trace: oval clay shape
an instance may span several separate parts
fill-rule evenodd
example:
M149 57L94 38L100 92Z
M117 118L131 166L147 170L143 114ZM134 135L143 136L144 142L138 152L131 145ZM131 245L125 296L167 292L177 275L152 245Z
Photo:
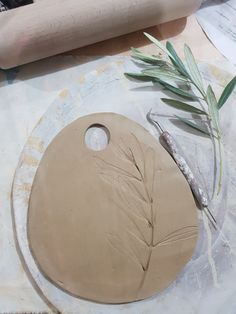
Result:
M47 149L40 163L33 183L28 210L28 235L31 251L39 268L48 279L63 290L75 296L103 303L124 303L143 299L151 296L167 287L175 278L190 259L194 251L198 233L197 212L195 202L188 184L173 160L155 138L148 133L143 127L123 116L111 113L98 113L79 118L65 128L56 136ZM103 125L109 132L109 144L104 150L94 151L86 146L84 138L87 129L92 125Z

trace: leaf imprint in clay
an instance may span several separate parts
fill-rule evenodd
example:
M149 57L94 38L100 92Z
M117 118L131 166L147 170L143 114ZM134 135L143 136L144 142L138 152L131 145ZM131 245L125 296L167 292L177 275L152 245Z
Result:
M116 303L131 302L149 297L169 286L191 257L194 251L198 234L196 206L189 187L174 161L154 137L138 124L122 116L111 113L99 113L80 118L69 125L58 134L47 149L41 161L34 180L28 210L28 236L32 253L41 271L51 282L74 296L105 303ZM84 138L89 127L96 124L103 126L109 131L109 143L103 150L95 151L87 147Z

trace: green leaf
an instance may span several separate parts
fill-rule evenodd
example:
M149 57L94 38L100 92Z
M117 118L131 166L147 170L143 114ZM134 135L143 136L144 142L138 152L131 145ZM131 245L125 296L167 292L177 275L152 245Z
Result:
M127 77L138 80L143 81L149 81L149 82L153 81L152 77L146 75L141 73L124 73Z
M155 69L147 69L142 71L142 74L149 76L153 78L158 78L156 79L164 80L165 82L166 78L168 80L182 81L186 82L186 78L180 75L180 74L170 70L166 69L157 68Z
M164 103L177 109L192 113L198 114L202 114L206 115L206 112L195 107L190 105L183 102L172 99L165 98L161 98L161 99Z
M182 98L195 101L199 99L198 97L188 92L174 86L166 82L157 79L156 81L154 79L154 82L156 82L162 85L164 88L170 91L178 96L182 97Z
M177 69L180 73L188 78L189 78L189 75L185 67L185 66L182 61L179 57L172 44L168 41L167 40L166 47L169 52L170 52L173 57L173 58L170 58L173 64ZM174 58L174 60L172 59Z
M225 103L228 99L232 93L236 85L236 75L227 85L224 90L218 102L218 108L220 109Z
M166 64L166 61L164 61L155 56L145 54L141 53L138 49L134 48L131 48L132 53L132 57L136 59L140 60L146 63L154 65L161 65Z
M183 118L179 116L176 115L176 119L177 118L185 124L194 129L197 130L202 133L210 137L211 135L206 128L203 127L185 118Z
M208 104L209 112L210 116L212 120L212 123L215 129L218 130L219 130L219 114L217 101L214 93L210 85L209 85L207 89L206 98Z
M153 43L160 49L165 53L171 58L173 58L173 56L171 54L160 41L155 38L151 35L145 32L144 31L144 35Z
M185 51L185 56L188 67L190 74L191 77L193 81L202 93L204 93L204 90L202 78L199 70L195 59L190 48L185 44L184 53Z

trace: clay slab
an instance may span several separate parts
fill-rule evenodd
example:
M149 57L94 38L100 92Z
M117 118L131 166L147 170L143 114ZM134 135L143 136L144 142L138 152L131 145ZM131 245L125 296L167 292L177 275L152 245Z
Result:
M173 160L159 143L141 126L123 116L111 113L100 113L79 118L60 132L46 150L38 168L31 191L28 213L28 237L32 253L43 274L54 284L73 295L95 301L107 303L121 303L135 301L149 297L167 287L175 278L191 257L195 248L198 233L197 220L197 209L189 187ZM92 125L103 125L109 132L109 145L99 152L88 148L84 141L86 130Z

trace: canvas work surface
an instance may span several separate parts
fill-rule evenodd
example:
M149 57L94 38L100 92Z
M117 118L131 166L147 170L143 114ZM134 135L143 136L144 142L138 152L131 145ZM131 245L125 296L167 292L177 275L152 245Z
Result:
M172 284L161 293L145 300L128 304L110 305L95 303L73 296L48 280L35 262L28 245L27 234L27 214L30 195L36 172L45 152L57 135L67 126L77 119L94 113L111 112L111 106L114 113L123 115L143 126L158 138L152 127L146 122L146 114L152 107L162 118L162 125L174 135L195 174L211 194L214 169L212 161L214 157L210 141L206 138L197 135L191 136L171 120L171 111L165 104L160 107L158 99L164 92L148 84L141 87L139 83L128 81L122 73L136 69L135 65L128 62L126 58L112 58L114 62L104 63L91 72L81 76L78 80L62 91L60 95L43 116L30 136L24 149L16 173L13 188L13 212L15 231L18 241L21 258L28 275L40 297L53 309L58 309L62 311L74 311L98 313L141 313L145 311L155 314L157 310L172 314L174 309L175 313L188 313L200 307L205 311L213 311L224 306L229 297L227 287L232 287L232 275L234 271L235 257L233 241L235 233L234 218L235 199L234 164L233 159L235 148L233 136L234 132L234 126L228 118L228 112L232 115L236 112L232 103L227 104L229 111L222 111L222 120L225 150L224 175L224 188L220 197L210 204L216 218L220 231L215 231L211 229L204 215L198 211L199 219L199 234L196 249L192 258ZM229 74L212 65L202 65L201 69L206 80L211 80L216 87L225 84L223 80L228 80ZM225 297L215 300L216 292L220 293ZM51 89L54 85L58 80L46 85ZM65 82L65 72L60 78ZM73 76L73 68L71 68L70 80ZM45 81L41 80L41 86L45 86ZM188 290L188 301L184 296ZM217 79L217 73L222 74ZM35 295L33 302L37 303ZM43 308L42 302L39 307ZM32 79L31 84L35 84Z

